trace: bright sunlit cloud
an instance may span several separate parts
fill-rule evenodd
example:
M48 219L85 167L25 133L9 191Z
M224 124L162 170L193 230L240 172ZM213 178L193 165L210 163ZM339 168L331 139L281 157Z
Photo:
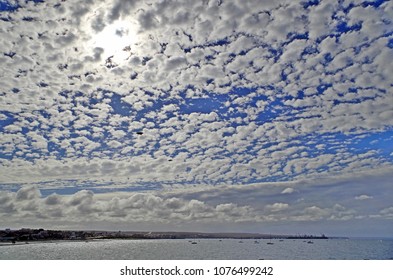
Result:
M111 62L117 64L124 62L131 56L132 48L137 40L137 33L135 28L131 22L124 20L117 20L112 23L108 24L104 29L93 36L90 42L91 48L102 48L103 50L102 58L108 63Z

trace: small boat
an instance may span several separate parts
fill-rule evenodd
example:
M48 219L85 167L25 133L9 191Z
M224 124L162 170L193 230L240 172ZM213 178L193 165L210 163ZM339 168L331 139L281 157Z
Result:
M266 244L269 245L273 245L275 243L271 242L267 242Z
M190 243L192 244L198 244L198 243L194 241L192 242Z
M306 242L309 244L313 244L315 242L311 241Z

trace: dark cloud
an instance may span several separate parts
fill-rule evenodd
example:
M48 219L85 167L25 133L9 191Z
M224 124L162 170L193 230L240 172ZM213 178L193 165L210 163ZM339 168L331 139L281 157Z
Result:
M126 16L131 14L135 8L138 1L132 0L116 0L112 5L109 12L108 16L109 22L112 22L119 19L123 16Z
M40 197L40 191L35 187L26 187L18 190L16 194L16 200L23 201L29 201L34 200Z
M147 11L141 10L138 14L138 21L140 25L142 30L150 30L156 28L160 23L154 12Z
M52 194L48 196L45 199L45 204L50 205L57 205L61 203L61 199L59 195L55 194Z

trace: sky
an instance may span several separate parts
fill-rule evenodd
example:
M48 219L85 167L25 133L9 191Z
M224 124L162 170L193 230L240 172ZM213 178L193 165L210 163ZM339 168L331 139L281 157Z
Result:
M342 236L393 236L393 1L333 0L308 1L288 0L206 0L200 1L88 0L8 1L0 0L0 228L40 227L54 229L156 230L224 232L248 232Z

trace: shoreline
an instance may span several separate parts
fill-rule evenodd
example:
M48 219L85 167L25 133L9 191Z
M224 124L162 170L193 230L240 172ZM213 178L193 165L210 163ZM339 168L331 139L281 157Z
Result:
M81 230L77 231L71 230L56 230L30 229L8 230L0 230L0 244L3 242L22 242L45 241L57 241L61 240L80 241L86 241L96 239L128 239L132 240L145 239L328 239L328 237L323 234L321 236L309 235L305 234L301 235L249 233L215 233L193 232L157 232L135 231L113 231Z

